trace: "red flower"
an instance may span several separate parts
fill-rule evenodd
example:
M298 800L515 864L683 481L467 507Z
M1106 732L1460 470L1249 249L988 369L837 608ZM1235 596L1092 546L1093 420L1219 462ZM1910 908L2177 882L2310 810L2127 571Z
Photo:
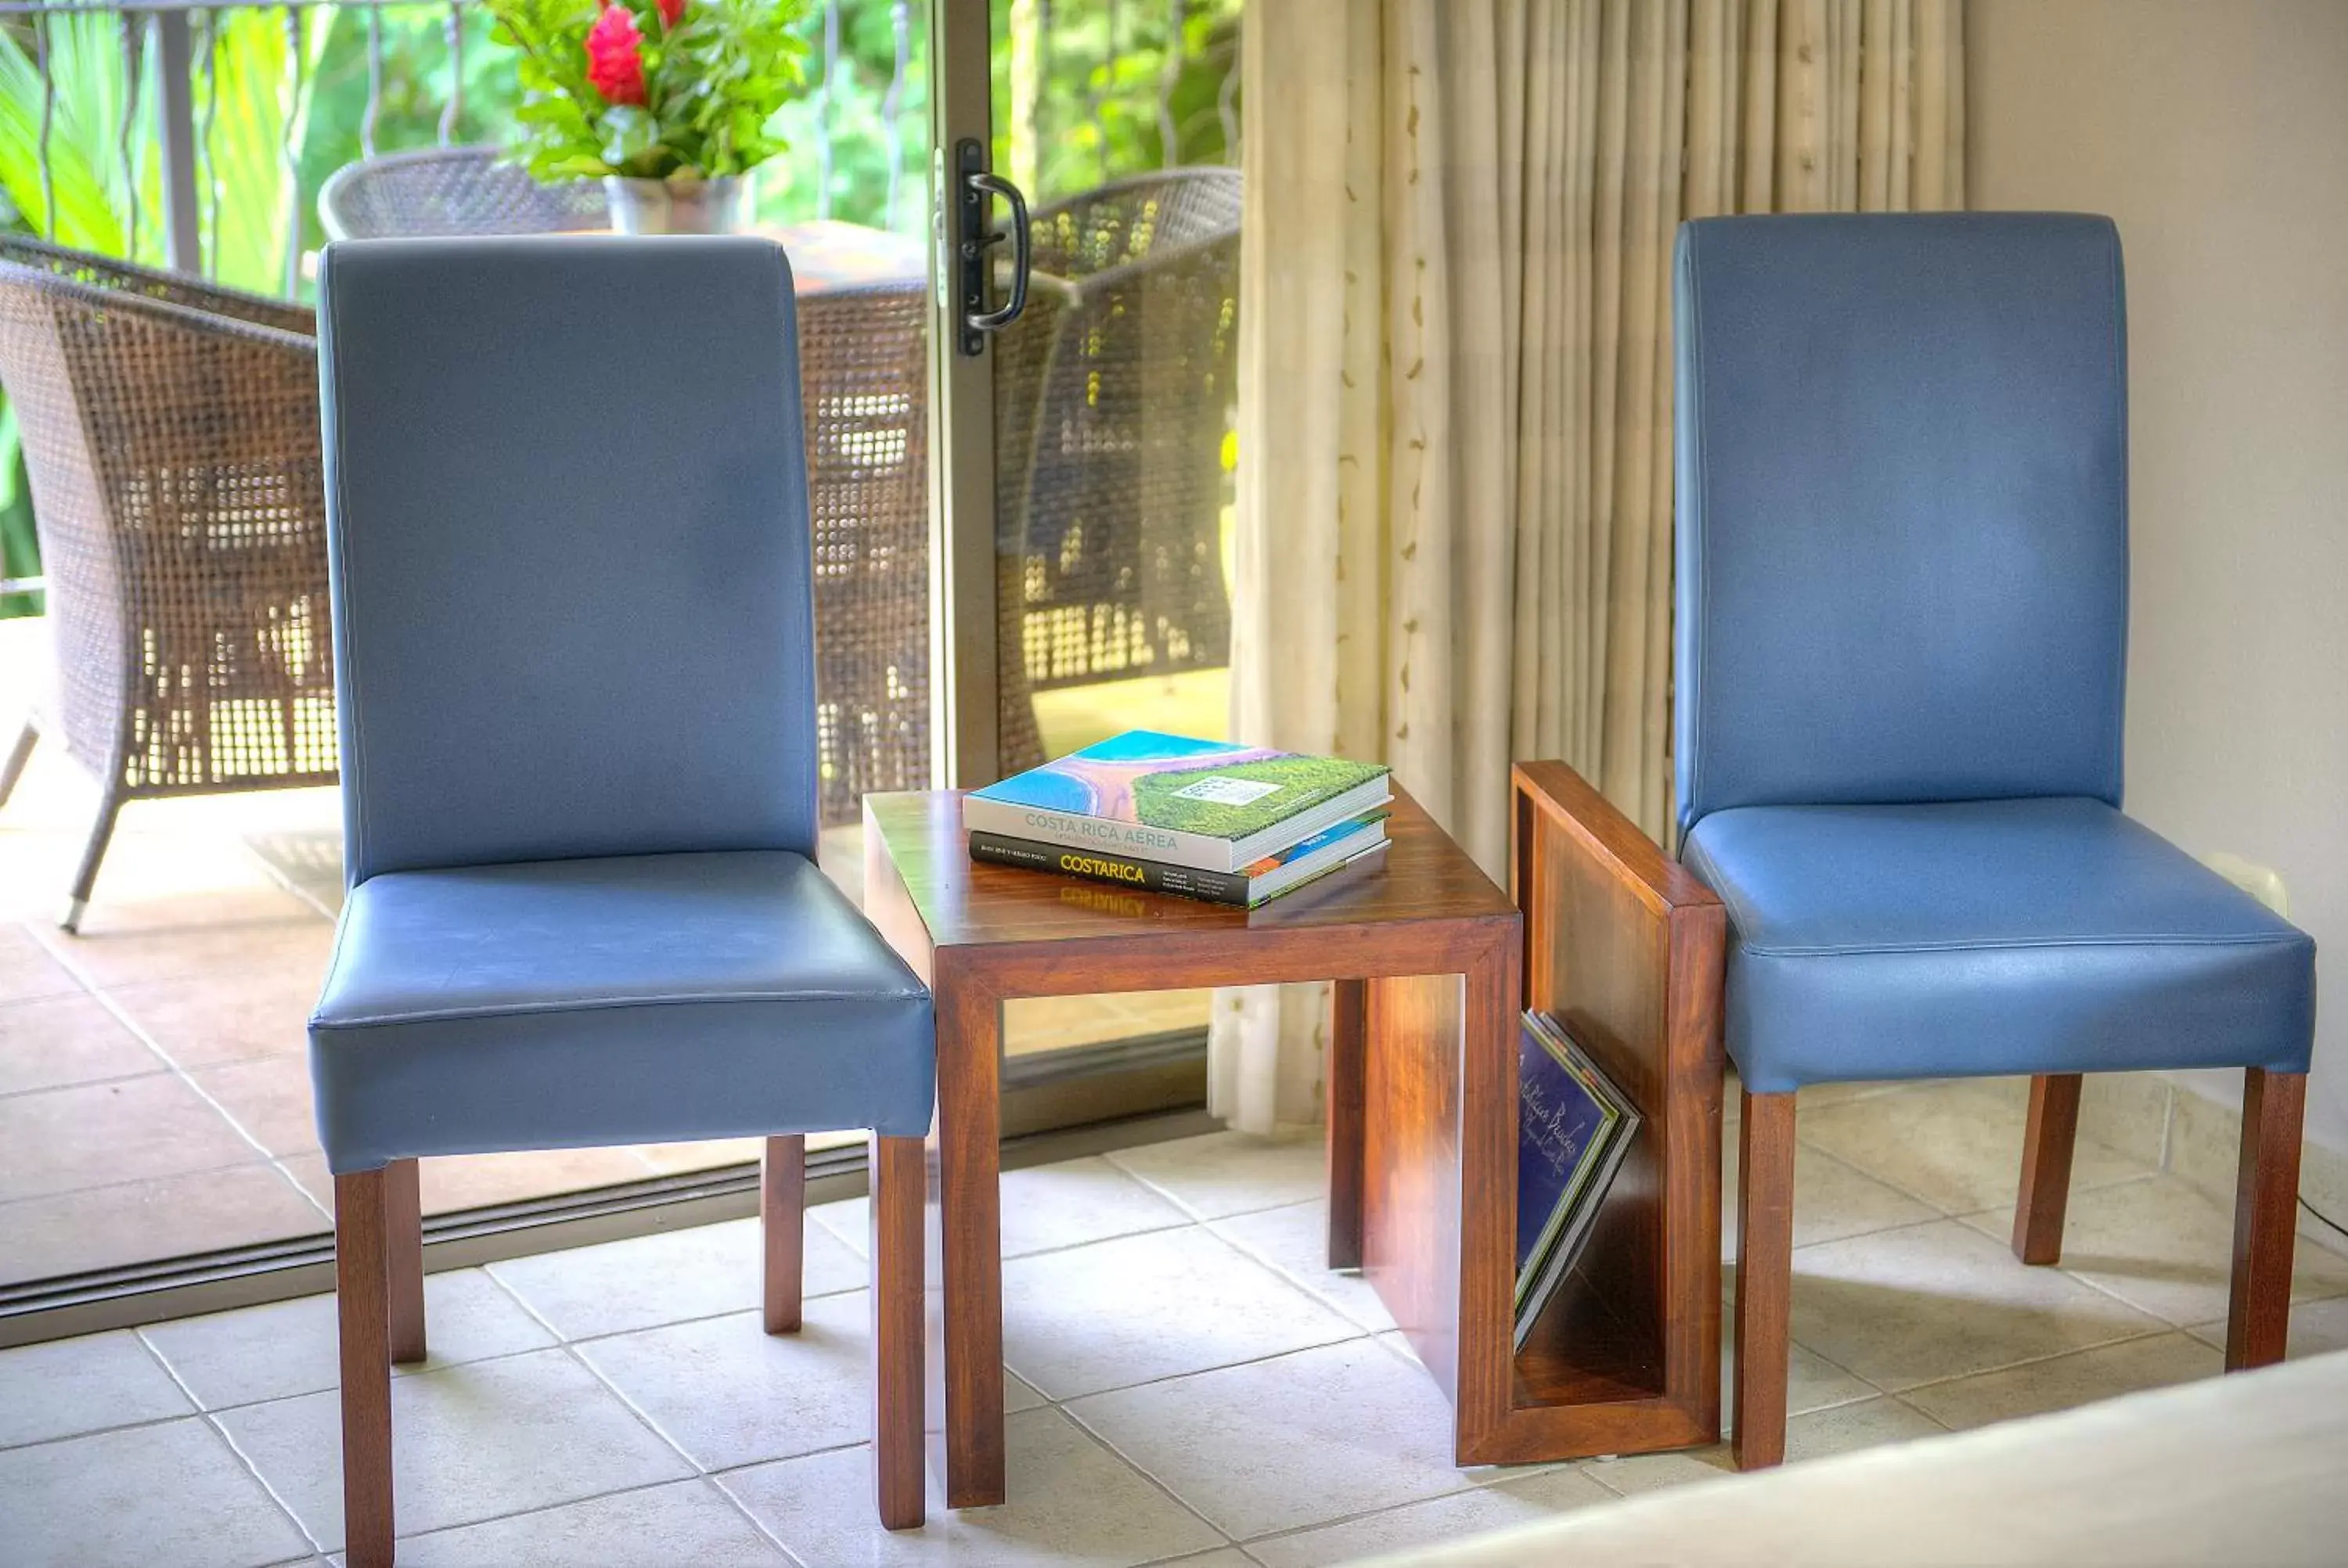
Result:
M686 0L654 0L663 20L664 30L675 28L679 23L685 8Z
M590 82L610 104L641 106L645 102L646 89L641 52L642 36L634 16L624 5L607 4L586 37L587 73Z

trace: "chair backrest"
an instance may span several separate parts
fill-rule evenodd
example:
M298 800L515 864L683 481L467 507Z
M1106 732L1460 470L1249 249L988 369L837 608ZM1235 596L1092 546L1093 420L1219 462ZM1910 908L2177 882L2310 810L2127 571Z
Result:
M525 234L604 230L610 226L602 187L592 180L544 185L521 168L503 162L500 149L492 146L427 148L383 155L342 167L330 176L319 193L320 220L330 239Z
M1683 224L1676 254L1676 774L1683 830L1715 809L1761 804L1851 804L2068 795L2119 800L2127 590L2125 319L2118 236L2107 219L2065 214L1962 214L1725 218Z
M1151 172L1104 184L1036 210L1033 225L1035 267L1066 278L1082 280L1150 254L1198 241L1237 235L1241 218L1242 174L1237 167L1206 166Z
M320 268L321 344L347 869L353 886L389 870L623 854L815 847L817 789L808 517L792 284L781 250L757 238L589 238L350 241L328 247Z
M0 237L0 379L18 417L59 665L57 723L66 749L115 787L143 794L333 775L332 691L324 659L327 613L316 371L310 311L21 237Z

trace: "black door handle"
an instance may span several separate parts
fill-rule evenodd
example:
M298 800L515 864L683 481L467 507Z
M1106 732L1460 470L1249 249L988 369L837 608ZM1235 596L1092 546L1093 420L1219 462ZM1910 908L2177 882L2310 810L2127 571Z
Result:
M1032 258L1032 237L1029 213L1024 195L1014 183L984 169L984 149L975 138L966 138L957 144L957 309L961 323L956 343L960 354L973 357L983 354L985 335L1004 330L1019 318L1026 304ZM998 307L988 309L990 247L1003 237L990 231L987 221L990 198L1001 199L1009 208L1012 259L1008 298Z

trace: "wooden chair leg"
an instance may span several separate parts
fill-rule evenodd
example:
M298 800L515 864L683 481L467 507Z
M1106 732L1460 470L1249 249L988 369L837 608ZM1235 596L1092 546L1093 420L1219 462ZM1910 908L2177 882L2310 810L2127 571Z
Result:
M877 1511L884 1529L894 1530L918 1527L924 1520L924 1250L925 1146L922 1139L874 1137L870 1143L870 1286L875 1411L872 1448Z
M1789 1318L1797 1098L1791 1093L1756 1095L1746 1092L1741 1106L1737 1278L1735 1319L1734 1454L1739 1470L1765 1468L1780 1462L1784 1453L1789 1358Z
M336 1272L346 1556L350 1568L390 1568L394 1559L395 1520L390 1389L389 1282L385 1171L376 1170L335 1176Z
M397 1364L422 1363L427 1357L418 1161L411 1159L391 1162L384 1170L388 1290L389 1359Z
M2015 1256L2027 1265L2052 1265L2058 1261L2061 1250L2083 1081L2081 1073L2039 1075L2033 1077L2025 1132L2021 1179L2011 1243Z
M762 1163L761 1212L764 1265L764 1327L770 1336L798 1331L802 1323L805 1187L805 1140L803 1134L767 1138Z
M2281 1361L2287 1347L2306 1076L2250 1069L2246 1076L2238 1184L2230 1303L2225 1359L2227 1371L2244 1370Z

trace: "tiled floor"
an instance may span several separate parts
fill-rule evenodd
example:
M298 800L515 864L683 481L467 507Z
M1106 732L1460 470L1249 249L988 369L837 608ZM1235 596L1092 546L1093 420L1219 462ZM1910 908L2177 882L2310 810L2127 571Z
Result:
M1004 1232L1011 1497L1004 1509L932 1514L922 1531L891 1537L871 1522L867 1478L862 1203L832 1204L808 1217L806 1329L778 1340L758 1332L755 1225L742 1221L430 1276L431 1362L396 1379L403 1562L411 1564L1128 1564L1176 1561L1220 1568L1307 1568L1722 1474L1721 1450L1523 1470L1455 1470L1443 1400L1363 1281L1322 1268L1319 1144L1217 1134L1010 1173ZM2182 1182L2083 1144L2064 1268L2024 1269L2001 1244L2023 1110L2016 1085L1997 1083L1806 1094L1798 1182L1790 1452L1797 1460L2043 1410L2218 1372L2230 1232L2225 1214ZM318 1297L0 1354L0 1563L152 1562L206 1568L314 1560L340 1547L332 1302ZM2348 1259L2302 1242L2291 1353L2348 1347Z
M338 804L330 789L139 803L123 812L80 937L53 926L95 803L95 784L47 741L0 816L0 1286L317 1233L328 1227L327 1188L313 1122L303 1026L323 975L339 891ZM431 1213L509 1202L755 1158L755 1141L439 1160L428 1166L423 1199ZM1204 1026L1205 992L1016 1002L1008 1020L1010 1049L1018 1053ZM0 621L0 749L15 739L21 693L34 688L43 655L36 621ZM858 829L828 835L825 862L852 886L861 881ZM1053 723L1081 727L1097 721L1084 692L1056 693Z

